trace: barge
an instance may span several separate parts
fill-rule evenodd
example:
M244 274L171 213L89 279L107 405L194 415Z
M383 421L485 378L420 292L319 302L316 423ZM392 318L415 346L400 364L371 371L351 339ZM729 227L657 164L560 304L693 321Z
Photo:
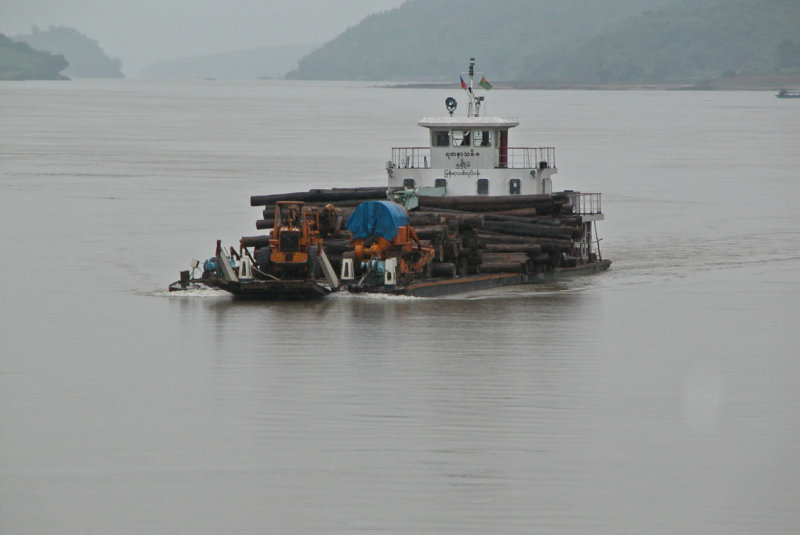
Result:
M484 74L475 72L474 57L459 80L466 96L466 117L454 115L459 103L451 96L445 100L446 115L422 118L417 124L426 130L428 146L394 147L386 165L387 185L364 188L343 188L251 196L250 205L264 208L255 228L269 233L241 238L239 250L224 251L219 241L214 256L206 261L200 278L187 271L169 289L182 290L200 286L222 289L240 298L268 299L317 298L336 291L434 297L507 286L532 284L598 273L608 269L612 261L602 258L596 224L604 219L600 194L567 190L553 192L553 177L557 172L555 147L512 147L509 132L520 123L515 118L482 115L485 97L477 92L492 89Z

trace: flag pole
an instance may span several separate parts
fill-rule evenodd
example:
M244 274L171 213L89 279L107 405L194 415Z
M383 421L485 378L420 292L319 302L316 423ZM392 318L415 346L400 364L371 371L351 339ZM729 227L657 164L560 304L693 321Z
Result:
M475 107L475 116L479 115L478 114L477 104L475 103L475 99L473 89L474 73L475 57L470 58L468 75L469 77L469 84L468 91L470 99L469 103L468 116L473 116L473 107Z

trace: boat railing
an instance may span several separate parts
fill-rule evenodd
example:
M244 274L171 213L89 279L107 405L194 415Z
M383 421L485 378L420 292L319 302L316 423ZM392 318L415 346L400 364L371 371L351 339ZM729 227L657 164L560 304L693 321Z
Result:
M523 169L528 168L556 168L555 147L508 147L507 152L507 168L519 168Z
M569 191L565 191L568 198L568 204L573 207L573 213L580 215L591 215L602 214L601 197L602 193L585 193Z
M391 161L396 168L421 168L425 169L429 168L430 160L430 147L394 147L392 150L392 157Z

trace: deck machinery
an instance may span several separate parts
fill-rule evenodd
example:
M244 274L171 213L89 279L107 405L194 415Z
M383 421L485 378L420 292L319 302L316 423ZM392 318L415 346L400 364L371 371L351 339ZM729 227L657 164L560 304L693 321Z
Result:
M369 201L361 204L355 209L346 222L346 227L352 234L353 251L345 255L342 260L341 279L350 291L357 292L383 286L395 287L398 283L406 284L421 276L430 276L431 263L435 255L434 249L421 243L409 221L408 214L399 204L389 201Z

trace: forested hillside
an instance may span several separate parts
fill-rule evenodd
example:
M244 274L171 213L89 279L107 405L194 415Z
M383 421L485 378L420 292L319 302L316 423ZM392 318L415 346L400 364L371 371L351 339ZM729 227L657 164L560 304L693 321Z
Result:
M487 70L496 79L510 80L518 77L524 60L529 54L556 46L564 46L578 38L595 33L648 8L664 4L666 0L501 0L410 0L397 9L372 15L300 61L298 69L290 74L290 78L310 79L435 80L450 80L463 69L471 56L478 58L479 67Z
M451 80L473 56L492 79L525 84L549 83L586 84L687 83L715 77L762 73L797 72L796 50L800 49L800 0L437 0L411 0L394 10L372 15L300 61L298 69L287 76L291 78L326 79L418 80L423 81Z
M120 78L124 77L121 71L121 61L117 58L109 58L96 41L89 38L72 28L60 27L51 27L43 32L34 26L31 34L13 36L15 40L25 42L37 49L63 55L70 64L65 72L69 77L87 78Z
M14 41L0 33L0 80L58 80L66 78L59 72L67 67L68 63L62 55L56 55L36 50L26 43Z
M520 79L529 82L653 82L690 82L714 77L783 72L797 72L800 65L800 0L724 0L705 2L681 0L670 4L662 9L652 10L618 24L615 28L569 47L551 51L547 55L531 54L526 60Z

